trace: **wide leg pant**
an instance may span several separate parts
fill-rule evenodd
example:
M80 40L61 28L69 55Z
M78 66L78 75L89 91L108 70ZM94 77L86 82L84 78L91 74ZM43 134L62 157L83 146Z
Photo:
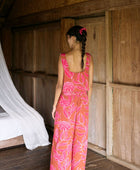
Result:
M87 93L82 93L79 95L67 95L62 93L62 94L59 99L56 109L55 119L54 124L54 133L51 152L50 170L85 170L86 158L87 154L88 132L88 120L89 106Z

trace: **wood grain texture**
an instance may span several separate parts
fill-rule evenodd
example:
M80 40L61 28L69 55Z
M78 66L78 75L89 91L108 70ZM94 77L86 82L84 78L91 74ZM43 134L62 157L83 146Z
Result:
M92 55L94 64L94 76L93 78L94 82L103 83L107 82L106 81L106 63L105 46L105 21L104 17L98 17L96 18L77 19L76 21L76 24L78 24L86 28L87 30L88 36L87 34L86 51L88 52Z
M12 42L13 44L12 39L12 33L11 28L7 27L5 27L1 29L0 32L0 39L3 52L6 63L9 69L10 68L12 67Z
M28 1L24 0L19 0L21 1L16 0L14 5L11 11L10 12L10 17L13 18L21 16L23 16L39 12L49 10L56 8L63 7L70 5L75 4L82 2L89 1L87 0L59 0L60 1L55 0L51 1L53 0L40 0L39 2L36 0L32 0Z
M114 88L113 91L113 155L121 159L134 164L140 166L140 154L139 150L140 146L140 136L139 132L140 128L140 124L137 122L140 122L140 92L135 91L127 89Z
M31 151L26 149L24 146L17 147L10 149L6 149L2 151L1 150L0 157L1 158L0 161L1 169L4 170L13 170L17 169L24 170L38 170L36 169L43 170L49 170L50 168L50 159L51 149L51 145L47 146L45 146L36 148L36 149ZM106 159L106 157L99 154L88 149L87 154L86 165L85 170L92 170L96 169L103 170L129 170L129 169L114 162Z
M67 26L66 17L74 17L80 25L82 25L86 27L88 31L87 52L93 54L95 68L94 69L94 86L92 102L90 113L90 129L93 128L97 130L92 133L89 130L89 137L91 137L91 142L94 143L101 148L106 149L104 136L106 138L105 122L106 116L108 114L108 123L106 126L109 130L108 131L111 135L106 137L109 138L113 136L113 149L111 144L107 146L113 150L113 157L123 161L126 165L128 161L132 165L139 165L140 161L139 143L140 139L139 131L140 127L139 124L140 120L139 116L140 110L140 100L139 93L140 71L140 57L139 43L140 35L139 29L140 25L139 22L140 14L139 10L140 0L135 0L125 1L121 0L95 1L90 1L73 4L70 4L64 7L58 7L62 1L57 2L56 8L52 7L52 10L48 10L45 6L43 12L40 6L37 13L32 12L38 9L34 6L31 7L31 14L22 11L13 15L6 24L12 27L34 25L57 20L58 25L54 23L48 23L50 35L48 35L46 23L43 27L37 26L33 30L31 28L25 37L29 45L31 38L31 34L34 38L33 43L35 48L33 48L33 54L27 49L25 49L31 56L28 64L25 56L25 61L23 64L15 58L15 68L19 69L23 69L23 75L27 74L34 78L34 107L44 116L46 123L53 127L53 122L51 116L51 109L56 80L57 70L57 59L60 47L64 48L61 37L60 38L60 45L58 44L62 31L64 37L66 29L70 22L69 22ZM104 17L99 17L100 14L104 16L104 11L108 12L108 10L112 10L109 22L111 22L109 27L105 27ZM106 59L105 46L107 46L108 53L110 53L113 45L113 55L108 54L108 56L113 58ZM91 15L98 16L97 18L78 19L79 17L83 17ZM56 50L51 47L46 47L47 41L51 44L55 43ZM108 36L114 39L112 44L112 39L108 40L109 44L103 43ZM108 108L109 114L105 112L106 102L108 102ZM112 88L113 90L113 110L111 110L112 102ZM30 81L27 81L27 87L30 91ZM112 124L110 125L113 117L113 130L108 128L112 128ZM94 165L89 164L89 168L93 169ZM113 34L109 28L112 24ZM24 60L24 56L21 56L21 61L24 61ZM31 74L31 71L36 71L36 73ZM111 83L113 78L112 86L109 85L110 81ZM24 41L20 44L24 47ZM20 47L17 55L20 55ZM52 36L51 29L54 34L55 36ZM99 86L95 86L95 81ZM24 4L23 6L24 10L26 8ZM26 31L23 31L22 37ZM17 40L20 35L17 34ZM122 86L118 83L125 84ZM19 42L23 39L19 38ZM42 71L42 75L38 73ZM48 77L49 73L52 77ZM25 72L30 70L30 73ZM136 8L129 8L133 6ZM113 66L111 65L113 60ZM112 69L113 71L113 77L112 74ZM56 37L56 42L54 41ZM61 17L62 19L60 24Z
M68 5L67 3L71 1L69 0L64 2L66 2L66 6L59 6L55 8L55 7L48 10L48 7L51 6L52 3L51 2L48 6L46 2L43 6L45 9L44 11L38 10L39 6L39 4L37 0L33 4L26 0L27 1L22 0L22 2L17 0L17 4L15 4L14 9L15 7L15 11L13 10L14 17L11 16L13 15L9 15L9 18L6 20L5 24L11 26L19 26L43 23L50 21L55 21L65 17L76 17L95 14L109 10L116 10L122 8L127 8L140 5L140 1L138 0L133 0L127 1L121 0L117 0L117 2L114 0L105 0L107 1L101 0L92 0L84 1L80 0L74 1ZM51 1L56 5L62 2L62 0L60 1ZM26 13L26 10L28 10L33 12L29 13L31 14ZM33 10L32 9L33 8L39 12L37 12L32 11ZM25 11L26 14L24 14ZM43 1L45 0L41 0ZM20 12L21 10L21 14ZM22 23L21 21L22 19Z
M140 85L140 35L140 11L140 7L136 7L138 8L125 9L112 12L112 16L113 36L113 82L118 83L122 83L134 85Z
M109 85L113 87L113 155L119 159L137 166L140 168L140 151L139 153L140 147L140 124L137 122L140 122L140 107L140 86L139 88L140 82L140 50L140 19L139 21L140 13L140 7L135 7L137 8L123 9L112 12L113 44L113 82Z
M89 142L100 147L104 150L105 150L106 146L106 126L105 122L106 124L105 118L106 120L105 103L105 85L97 84L93 84L93 89L92 96L89 107L89 118L88 135L88 142Z
M0 151L5 148L7 148L20 145L24 144L24 142L23 135L19 136L17 136L17 137L6 140L4 140L0 141Z
M67 6L72 6L80 4L83 8L84 11L84 6L88 6L85 4L91 4L91 8L92 6L93 10L98 9L112 9L116 8L129 6L136 5L140 4L139 1L140 0L134 0L128 1L120 0L114 1L116 0L105 0L107 1L100 0L99 2L96 0L95 1L91 0L66 0L68 1L62 0L58 0L60 1L54 0L55 1L47 0L40 0L38 4L38 1L36 0L29 0L31 1L25 0L19 0L21 1L16 0L12 9L10 12L9 18L15 18L31 14L45 11L57 8L61 8L61 7L65 8ZM79 9L78 9L79 11L81 10Z
M112 114L112 87L109 86L109 83L112 82L112 30L111 15L111 11L106 11L105 14L105 32L106 54L106 152L107 156L112 155L112 134L113 136L112 130L113 132L112 123L113 125L112 119L113 115Z
M58 68L58 59L60 52L60 22L53 22L55 23L51 23L40 26L34 28L35 36L34 40L35 42L35 50L34 55L36 56L35 63L35 67L34 71L39 72L37 71L45 72L48 74L57 74Z
M12 73L12 79L15 86L19 93L27 103L31 106L33 106L33 78L28 76L22 75L23 74Z
M13 52L12 65L13 69L19 69L27 71L33 71L33 49L34 41L33 32L32 28L27 28L29 29L21 29L19 32L18 30L14 32L13 38L14 36L13 45Z
M34 106L37 111L42 115L44 119L46 124L52 127L54 127L54 121L51 114L53 108L52 108L54 100L55 88L57 80L57 77L49 77L45 79L37 78L35 79L35 83L34 92L35 102Z

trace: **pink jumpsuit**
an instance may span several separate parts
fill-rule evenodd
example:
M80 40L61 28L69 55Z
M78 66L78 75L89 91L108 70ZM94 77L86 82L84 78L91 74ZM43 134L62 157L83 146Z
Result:
M70 71L68 65L66 58L65 53L61 53L61 58L64 70L64 81L63 88L56 107L55 117L54 124L54 132L52 146L51 151L50 170L85 170L86 158L87 154L88 134L88 122L89 104L88 99L89 81L88 83L89 77L89 64L91 55L88 53L85 54L87 55L86 62L86 66L84 70L85 71L75 73Z

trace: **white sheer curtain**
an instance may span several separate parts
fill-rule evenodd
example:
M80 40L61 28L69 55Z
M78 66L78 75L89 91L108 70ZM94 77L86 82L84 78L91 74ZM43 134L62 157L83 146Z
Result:
M48 145L50 144L49 139L48 133L45 127L44 120L40 114L33 108L26 103L20 95L16 89L13 83L6 64L3 53L1 45L1 42L0 45L0 104L5 111L12 117L15 118L19 121L20 126L23 136L26 148L30 150L32 150L39 146L43 146Z

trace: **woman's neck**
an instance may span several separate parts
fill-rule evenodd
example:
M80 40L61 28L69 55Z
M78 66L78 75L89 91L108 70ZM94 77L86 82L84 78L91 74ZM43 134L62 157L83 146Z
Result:
M79 43L77 43L73 48L72 50L75 51L81 51L81 44Z

